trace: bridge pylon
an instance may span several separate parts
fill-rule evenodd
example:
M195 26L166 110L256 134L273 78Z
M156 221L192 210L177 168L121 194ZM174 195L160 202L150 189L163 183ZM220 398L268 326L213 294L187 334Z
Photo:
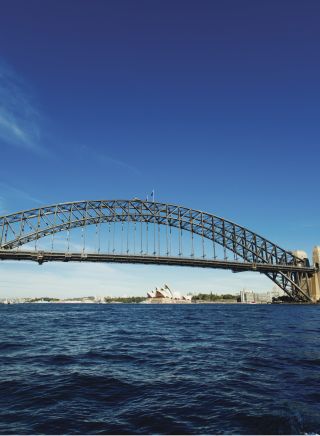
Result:
M313 302L316 302L320 300L320 248L319 246L315 246L313 250L313 263L315 267L316 271L311 278L311 287L310 285L311 291L311 297Z

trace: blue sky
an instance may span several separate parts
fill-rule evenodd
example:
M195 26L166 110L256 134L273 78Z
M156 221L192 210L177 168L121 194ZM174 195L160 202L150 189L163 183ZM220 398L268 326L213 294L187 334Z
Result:
M1 159L0 188L0 214L57 202L87 199L144 197L154 186L157 199L204 210L237 222L267 237L287 249L304 249L310 254L313 246L320 243L319 161L320 33L320 3L316 1L160 1L78 1L5 0L1 2L0 25L0 141ZM256 275L243 276L219 271L207 272L183 269L105 265L81 267L84 281L68 280L66 276L80 274L76 265L46 265L39 273L39 267L26 264L0 264L1 293L24 293L24 277L29 277L37 291L75 293L80 285L99 287L103 277L108 276L105 293L143 293L147 289L170 279L176 289L238 289L246 285L262 289L272 287L272 283Z

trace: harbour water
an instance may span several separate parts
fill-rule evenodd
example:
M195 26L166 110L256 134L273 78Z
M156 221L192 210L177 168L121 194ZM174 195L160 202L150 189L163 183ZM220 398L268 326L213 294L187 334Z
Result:
M18 304L0 306L0 434L151 434L235 433L240 434L294 434L317 433L320 429L320 306L288 305L152 305Z

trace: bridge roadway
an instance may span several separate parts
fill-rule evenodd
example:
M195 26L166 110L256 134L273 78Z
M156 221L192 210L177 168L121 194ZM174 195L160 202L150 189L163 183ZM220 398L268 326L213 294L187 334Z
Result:
M169 256L147 255L114 254L98 253L72 253L56 252L34 251L18 251L0 250L0 260L13 260L20 261L25 260L37 262L40 264L51 261L60 262L92 262L115 263L151 264L164 265L224 269L228 269L234 272L249 271L255 271L263 273L272 272L295 272L306 273L311 275L315 273L315 267L288 265L242 262L234 261L192 258L177 257Z

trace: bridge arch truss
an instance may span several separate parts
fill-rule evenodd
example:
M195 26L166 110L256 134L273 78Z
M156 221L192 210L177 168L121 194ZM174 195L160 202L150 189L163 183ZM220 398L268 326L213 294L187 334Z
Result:
M3 256L24 245L47 236L77 228L104 223L120 222L149 223L192 233L208 240L232 252L246 264L259 266L258 270L266 275L292 299L296 301L310 301L309 279L312 274L312 269L301 259L276 244L240 225L209 213L177 205L133 199L134 200L114 200L82 201L63 203L18 212L0 217L0 249Z

